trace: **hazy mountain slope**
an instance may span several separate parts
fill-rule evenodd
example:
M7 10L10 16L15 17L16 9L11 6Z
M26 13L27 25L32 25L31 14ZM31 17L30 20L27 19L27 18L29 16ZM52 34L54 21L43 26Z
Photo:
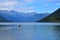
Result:
M0 15L0 22L13 22L11 21Z
M29 18L28 17L28 21L33 22L35 22L40 19L40 20L47 16L48 15L50 14L47 13L43 13L39 14L36 14L32 16Z
M15 10L8 11L4 10L0 10L0 15L9 20L15 22L35 22L40 19L42 19L48 15L48 13L39 13L39 14L35 12L28 13L24 13L13 11Z
M4 13L0 13L0 15L7 19L12 21L16 21L16 19L9 15Z

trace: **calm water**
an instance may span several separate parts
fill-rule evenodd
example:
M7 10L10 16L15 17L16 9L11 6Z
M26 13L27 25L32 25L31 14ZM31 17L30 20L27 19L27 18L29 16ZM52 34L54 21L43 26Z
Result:
M6 25L1 26L0 24L0 40L60 40L60 25L21 25L21 27L19 27L16 25L10 25L6 26Z

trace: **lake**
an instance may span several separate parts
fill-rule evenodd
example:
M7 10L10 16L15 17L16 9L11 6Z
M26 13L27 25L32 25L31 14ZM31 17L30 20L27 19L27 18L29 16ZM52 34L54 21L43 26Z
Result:
M60 40L60 25L55 24L51 23L46 23L48 24L45 23L41 24L43 23L38 24L37 23L33 24L29 24L31 25L25 24L21 24L21 26L19 28L18 25L0 25L0 40ZM36 24L37 24L37 25L36 26Z

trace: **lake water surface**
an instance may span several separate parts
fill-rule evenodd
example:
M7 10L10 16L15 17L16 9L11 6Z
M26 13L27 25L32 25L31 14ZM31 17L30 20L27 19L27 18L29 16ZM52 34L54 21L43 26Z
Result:
M46 25L48 24L44 25L39 25L41 24L37 25L36 24L34 25L21 25L21 27L19 27L16 25L0 25L0 40L60 40L60 25Z

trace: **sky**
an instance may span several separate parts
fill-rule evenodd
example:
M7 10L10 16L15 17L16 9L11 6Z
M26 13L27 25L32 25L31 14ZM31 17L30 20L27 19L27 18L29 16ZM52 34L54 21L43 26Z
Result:
M26 12L24 13L28 12L32 12L45 13L51 13L58 9L59 7L60 9L60 0L0 0L0 10L10 10L8 11L13 10L20 12Z

